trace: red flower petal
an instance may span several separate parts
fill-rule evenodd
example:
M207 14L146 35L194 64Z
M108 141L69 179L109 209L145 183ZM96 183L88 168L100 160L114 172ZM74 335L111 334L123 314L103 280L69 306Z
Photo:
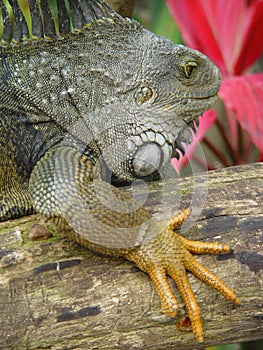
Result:
M244 32L243 38L242 47L240 51L239 57L235 65L234 74L240 74L243 72L259 58L263 51L262 39L263 27L263 0L255 0L251 1L246 13L246 17L243 30Z
M166 1L171 13L180 29L184 40L187 45L202 52L210 57L210 58L224 73L224 63L218 44L218 34L214 8L216 4L215 0L208 2L204 0L199 1L187 0L166 0Z
M182 37L187 45L204 53L219 67L223 75L233 75L240 74L252 64L260 56L263 51L262 39L263 27L263 0L166 0L168 6L172 14L182 33Z
M251 140L256 146L261 154L263 155L263 104L263 73L255 74L239 76L223 80L219 93L220 98L224 101L226 108L234 112L235 113L235 117L241 125L241 126L248 134Z
M225 68L228 75L232 75L234 71L235 62L239 56L242 43L243 39L243 31L244 21L246 13L246 1L242 0L218 0L220 1L203 0L206 2L213 2L217 3L216 14L217 20L216 25L217 25L219 48L223 56Z

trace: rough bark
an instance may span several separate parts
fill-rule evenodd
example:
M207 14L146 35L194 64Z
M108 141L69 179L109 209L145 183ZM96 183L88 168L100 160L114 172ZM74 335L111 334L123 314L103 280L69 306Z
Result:
M179 315L174 319L162 317L158 297L148 276L139 270L132 264L122 259L106 257L91 252L62 237L53 237L43 241L31 241L28 236L29 228L33 223L45 221L39 215L28 217L0 224L0 329L1 349L131 349L194 349L198 346L191 332L181 332L176 329L176 322L186 315L176 288L171 280L171 285L180 303ZM201 215L188 232L183 229L183 234L191 239L219 240L233 245L234 252L220 256L198 256L197 259L218 275L238 293L242 304L236 308L215 291L189 274L189 278L202 310L205 334L205 345L219 344L253 340L262 338L263 332L263 234L263 163L251 165L230 168L208 173L206 182L204 174L196 177L194 181ZM148 200L150 211L157 217L163 219L176 210L179 202L181 207L189 206L192 199L193 178L151 184ZM143 194L145 190L143 186L136 191ZM193 204L193 217L198 207ZM209 191L205 197L206 185ZM204 206L201 208L204 197Z

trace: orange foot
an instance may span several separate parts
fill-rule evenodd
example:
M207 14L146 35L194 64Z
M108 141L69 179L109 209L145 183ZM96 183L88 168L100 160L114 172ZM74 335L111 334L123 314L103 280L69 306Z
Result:
M170 275L176 284L186 308L191 324L193 332L198 342L203 342L203 330L201 316L201 312L194 294L192 290L186 274L186 270L190 271L196 276L220 292L227 300L232 301L235 305L240 303L234 291L228 287L225 283L195 260L191 253L202 254L208 253L213 254L231 251L229 246L214 242L205 242L188 240L172 231L179 226L187 219L190 214L189 208L177 213L171 221L170 225L152 240L129 252L125 257L134 262L138 265L138 267L149 274L157 290L161 300L162 312L167 315L176 316L178 305L167 281L167 274Z

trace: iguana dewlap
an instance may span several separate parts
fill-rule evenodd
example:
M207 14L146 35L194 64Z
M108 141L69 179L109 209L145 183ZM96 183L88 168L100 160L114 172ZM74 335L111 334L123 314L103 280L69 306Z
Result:
M0 221L22 216L36 211L55 220L60 226L70 228L68 235L84 246L111 255L122 256L134 262L151 277L161 298L162 309L165 314L176 316L177 303L167 282L166 275L170 275L176 283L186 307L195 336L199 342L203 341L201 313L186 276L187 269L223 294L230 302L239 303L235 293L214 275L196 261L190 253L217 253L229 251L229 247L220 244L189 241L173 231L189 214L188 210L182 211L172 219L171 223L163 223L154 221L144 207L132 201L119 187L130 184L138 178L151 181L159 178L172 157L178 156L177 150L183 151L182 143L189 142L185 137L187 129L194 128L198 116L213 105L222 78L216 66L202 54L158 36L146 30L134 20L123 18L109 9L102 1L74 0L67 2L57 0L58 13L50 8L47 1L19 0L13 2L13 7L6 1L1 0L0 33L2 40L0 46Z

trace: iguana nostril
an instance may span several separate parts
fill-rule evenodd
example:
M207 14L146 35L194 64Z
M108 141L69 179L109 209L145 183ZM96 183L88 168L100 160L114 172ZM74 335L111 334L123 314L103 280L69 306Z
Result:
M163 153L160 147L155 143L146 143L140 147L136 153L134 158L132 162L134 170L137 176L142 177L148 176L155 172L158 168L159 169L163 159Z

